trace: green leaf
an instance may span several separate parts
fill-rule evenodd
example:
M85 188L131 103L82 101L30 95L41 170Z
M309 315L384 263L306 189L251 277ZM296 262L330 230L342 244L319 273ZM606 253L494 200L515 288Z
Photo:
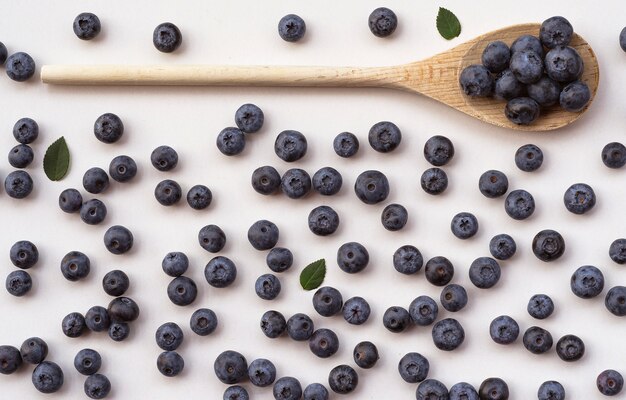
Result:
M304 268L300 275L300 284L304 290L310 290L318 288L322 283L325 277L326 272L326 268L325 259L320 259L310 264Z
M49 179L53 181L59 181L65 176L69 168L70 158L70 154L64 137L62 136L48 147L44 156L43 162L44 172Z
M439 32L444 39L450 40L454 38L459 36L461 32L461 25L457 17L450 11L440 6L436 21L436 25Z

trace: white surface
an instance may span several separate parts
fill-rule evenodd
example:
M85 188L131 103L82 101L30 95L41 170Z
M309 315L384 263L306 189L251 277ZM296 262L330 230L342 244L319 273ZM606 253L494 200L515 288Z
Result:
M541 21L553 15L564 15L593 47L601 64L600 92L588 113L576 123L557 132L538 134L513 132L486 125L420 96L387 90L351 89L143 88L97 88L47 87L35 80L21 84L0 76L0 146L5 155L14 144L10 129L18 118L29 115L40 123L40 138L34 143L35 163L28 169L36 183L30 198L19 201L0 195L1 247L5 255L2 277L13 270L7 251L16 240L31 239L40 249L40 262L30 270L35 284L30 295L18 299L0 291L0 343L18 346L29 336L40 336L50 344L49 359L62 365L66 384L57 395L39 395L30 382L30 366L11 376L0 376L0 398L83 398L83 379L71 364L76 351L89 346L103 354L102 372L111 379L113 399L221 398L225 386L213 374L213 360L224 349L240 350L249 361L262 356L275 362L279 376L292 375L306 384L327 381L328 370L341 363L354 364L351 351L357 342L370 339L379 347L380 360L373 370L358 370L360 382L353 399L412 399L417 385L402 382L395 365L409 351L419 351L431 361L430 376L451 385L464 380L478 387L484 378L497 375L508 382L513 400L535 399L539 383L552 378L563 383L569 400L600 399L594 380L601 370L612 367L626 374L626 322L610 314L602 305L607 288L626 283L626 269L610 261L607 248L614 239L625 236L626 169L609 171L600 161L600 151L608 141L626 141L623 97L626 57L617 44L624 23L622 1L595 2L527 1L523 4L486 2L356 1L348 2L218 1L4 1L0 7L0 39L12 51L28 51L39 65L61 63L161 63L351 65L392 65L425 58L490 30L517 23ZM401 334L388 333L382 325L383 310L392 305L404 306L421 293L437 299L441 290L427 283L422 272L405 278L392 268L391 254L402 244L416 244L426 259L443 254L453 262L456 273L453 281L468 288L470 304L454 316L442 309L439 317L456 316L466 329L464 346L449 354L435 349L429 328L414 327ZM63 315L110 302L100 285L103 275L116 267L127 272L132 282L128 294L140 304L141 314L128 341L114 344L104 332L69 340L59 330ZM132 155L140 167L136 180L128 184L115 183L101 196L110 211L104 224L88 227L77 215L62 214L57 205L58 194L67 187L81 188L82 173L91 166L105 167L118 154ZM254 192L249 182L252 170L268 163L282 172L297 165L311 173L330 164L343 174L344 186L339 194L328 199L313 193L298 202L282 196L263 197ZM553 351L537 357L524 349L520 339L512 346L497 346L488 336L489 321L501 314L513 315L523 330L535 324L550 330L555 340L570 332L583 338L588 349L582 361L565 365ZM322 318L312 309L310 292L304 292L297 281L301 267L323 256L330 267L324 284L339 288L345 299L360 294L372 304L372 316L365 326L351 327L340 317ZM333 328L341 342L339 353L327 360L317 359L303 342L266 339L257 324L267 309L310 314L317 327ZM257 276L267 272L265 253L254 250L245 238L248 227L258 219L270 219L280 227L280 245L292 249L296 260L292 269L280 275L283 291L275 302L260 301L252 289ZM221 254L232 258L239 268L236 282L226 290L209 287L203 276L204 265L212 256L197 245L196 232L209 222L223 227L229 243ZM489 200L477 191L478 176L487 169L500 169L508 175L511 189L524 188L534 195L538 207L530 220L514 221L504 213L503 199ZM466 272L473 258L488 255L488 239L500 232L510 233L518 243L518 254L502 264L502 279L495 288L482 292L471 285ZM446 170L451 182L446 193L437 197L426 195L419 186L420 173L429 166L421 154L425 140L436 133L449 136L458 151ZM249 139L243 155L228 158L217 151L214 138L223 127L233 125L234 111L244 102L257 103L266 113L265 127ZM161 271L162 256L172 250L185 251L192 262L188 275L198 283L199 297L190 307L176 307L165 296L169 278ZM183 374L173 380L160 375L155 366L160 350L153 341L156 328L167 320L179 323L187 335L179 351L187 363ZM177 180L185 190L202 182L213 190L214 202L207 211L193 211L184 202L166 209L153 198L155 184L166 177ZM366 169L380 169L390 179L391 193L386 202L370 207L357 200L352 189L357 174ZM585 301L574 296L569 289L570 274L583 263L599 266L606 276L606 289L600 297ZM64 134L72 155L71 171L62 182L47 181L40 164L47 145ZM563 258L548 264L538 261L529 249L533 235L544 227L559 230L566 239L567 249ZM301 130L310 142L307 157L293 165L282 162L273 152L274 137L283 129ZM404 133L401 146L391 154L378 154L367 145L367 131L380 120L394 121ZM336 249L346 241L360 241L372 256L368 268L357 276L343 273L335 264ZM591 183L598 196L596 208L586 216L567 213L561 201L566 187L575 182ZM339 212L342 226L335 235L319 239L306 228L307 213L319 204L329 204ZM160 54L151 44L152 29L164 20L176 23L184 34L183 46L174 54ZM105 111L121 116L127 130L119 143L108 145L98 142L91 133L94 120ZM383 40L372 36L366 24L368 13L382 4L395 10L400 25L393 37ZM93 262L90 276L82 282L67 282L58 270L62 256L73 249L85 252ZM119 256L108 253L101 242L104 231L112 224L126 225L136 237L131 253ZM306 40L297 44L284 43L275 32L278 20L287 13L299 13L307 23ZM91 43L78 40L70 29L74 17L81 11L96 12L103 24L102 35ZM529 141L540 146L546 155L543 167L535 173L519 172L512 159L516 149ZM439 37L433 24L439 4L456 12L463 26L462 36L449 42ZM452 216L459 211L473 211L480 221L479 235L465 242L455 238L448 227ZM379 221L382 208L393 201L407 206L410 223L401 232L385 232ZM189 316L200 306L215 310L220 326L212 336L198 337L189 330ZM149 163L150 152L161 143L174 147L181 157L178 167L170 173L157 172ZM543 291L556 301L556 313L545 321L535 321L526 313L527 298ZM358 135L362 149L354 159L340 159L331 148L335 134L348 130ZM271 389L244 384L254 399L272 399ZM12 169L6 160L0 164L2 178Z

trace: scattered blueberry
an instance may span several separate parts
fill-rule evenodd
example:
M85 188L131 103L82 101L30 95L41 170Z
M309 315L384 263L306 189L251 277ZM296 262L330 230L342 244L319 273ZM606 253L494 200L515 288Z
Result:
M416 390L416 400L423 400L438 399L445 400L449 398L447 387L441 382L435 379L426 379L419 384Z
M33 181L30 175L25 171L21 170L17 170L9 173L6 177L4 183L4 187L6 192L8 196L17 199L22 199L28 196L32 192L33 188Z
M529 351L534 354L541 354L546 352L550 350L553 344L553 340L551 334L546 330L542 328L536 326L532 326L526 330L523 336L523 344L525 348Z
M73 24L73 30L76 35L79 39L85 40L89 40L93 39L100 33L101 29L101 23L99 19L95 14L88 12L84 12L75 17Z
M422 174L420 179L420 183L423 190L427 193L433 195L437 195L443 193L447 189L448 185L448 179L447 175L444 170L434 167L425 170Z
M381 222L384 228L390 231L397 231L402 229L406 225L408 218L408 213L405 207L399 204L390 204L383 209L381 216Z
M298 341L304 341L309 340L314 331L314 326L313 322L310 317L305 314L301 313L297 313L292 316L287 320L286 325L286 329L287 333L291 339Z
M425 266L425 271L424 269L425 276L428 282L436 286L444 286L448 284L452 279L454 275L454 269L453 264L445 257L441 256L437 256L428 260Z
M493 287L499 280L501 275L501 267L495 259L488 257L479 257L472 262L469 269L469 276L470 280L477 288L486 289Z
M275 224L267 220L258 220L250 226L247 234L248 240L253 247L258 250L268 250L276 246L279 238L279 229Z
M218 325L218 319L215 313L211 309L205 308L200 308L193 313L190 319L190 327L193 332L200 336L206 336L214 332Z
M119 342L125 340L130 334L130 326L127 322L119 321L112 321L109 327L108 334L110 338L114 341Z
M39 127L36 121L30 118L26 117L20 119L14 124L13 131L13 136L19 143L24 144L29 144L33 142L38 138L39 132Z
M478 392L481 399L498 400L508 400L509 396L509 390L508 386L505 381L500 378L495 377L491 377L484 380L481 384Z
M281 284L279 278L272 274L263 274L256 280L255 285L255 291L258 296L262 299L267 300L272 300L276 298L280 293L281 289Z
M360 368L367 369L372 368L377 362L379 358L378 349L372 342L368 341L363 341L356 345L353 351L353 358L355 362Z
M28 80L35 74L35 69L36 67L35 62L29 54L22 52L18 52L9 56L6 61L5 70L8 77L14 81L21 82Z
M500 260L506 260L511 258L516 252L517 248L516 244L514 240L510 235L506 234L498 234L493 237L490 241L489 246L489 250L491 254L495 259Z
M622 143L616 142L609 143L602 149L601 156L603 162L607 167L616 169L623 167L626 163L626 147Z
M507 192L508 188L508 179L506 175L500 171L496 170L489 170L484 173L480 176L478 186L481 193L486 197L491 198L495 198L499 197L503 195Z
M368 18L368 25L371 32L378 37L386 37L391 35L396 30L398 22L396 14L388 8L384 7L379 7L371 12Z
M389 193L389 183L386 176L382 172L374 170L369 170L360 174L355 181L354 190L358 198L366 204L375 204L384 201L387 197Z
M269 338L276 338L282 335L287 329L287 324L286 320L283 315L279 312L274 310L269 310L263 314L260 321L260 325L261 329L265 335Z
M465 382L459 382L454 385L450 388L449 395L449 400L479 400L479 396L475 388L471 385Z
M442 291L440 295L440 302L445 310L452 312L457 312L464 308L467 304L468 300L468 296L465 288L457 284L448 284Z
M563 386L559 382L555 381L546 381L541 384L538 390L537 397L538 395L538 400L565 400L565 390Z
M185 306L194 302L197 296L197 286L191 278L184 276L180 276L173 279L168 285L167 290L167 294L172 303L179 306Z
M171 206L179 202L182 196L182 189L179 184L175 181L170 179L166 179L159 182L155 188L154 193L155 198L161 205L166 206Z
M19 268L24 269L28 269L34 266L38 261L39 257L39 253L37 248L32 242L25 240L21 240L14 243L11 247L9 253L9 258L13 265Z
M231 350L227 350L218 355L214 363L214 371L218 379L225 384L232 384L239 383L248 376L248 364L245 357L241 353Z
M254 104L246 103L248 104L244 104L238 108L235 114L235 121L238 128L245 133L253 133L259 131L263 125L264 121L264 113L259 107Z
M112 270L105 275L102 281L103 288L105 292L109 295L114 296L120 296L124 294L128 289L130 285L130 282L127 274L120 270Z
M619 38L620 48L621 46L622 50L626 52L626 27L620 32Z
M441 350L447 351L451 351L459 347L463 342L465 338L465 333L463 328L457 320L453 318L446 318L434 323L432 330L432 336L435 346Z
M357 273L366 268L369 262L369 254L366 248L361 244L357 242L347 242L340 246L337 252L337 264L342 271L349 273Z
M405 308L398 306L392 306L385 311L383 315L383 324L390 332L397 333L404 331L408 327L411 320L409 313Z
M156 331L155 336L156 344L162 349L168 351L173 351L177 349L182 343L184 339L184 335L182 330L179 325L173 322L168 322L159 326Z
M527 310L529 314L534 318L539 319L544 319L548 317L553 313L554 309L554 304L552 300L548 295L542 294L535 294L530 298L527 306Z
M223 400L249 400L249 395L246 389L239 385L230 386L224 391Z
M408 311L412 322L419 326L427 326L432 324L437 319L438 313L438 307L436 302L430 297L425 295L421 295L416 298L410 303Z
M74 358L74 366L78 372L84 375L92 375L98 372L102 364L102 359L100 354L95 350L88 348L86 348L79 351Z
M312 181L313 188L322 195L329 196L338 193L341 188L343 181L341 174L335 169L331 167L324 167L315 172L313 176Z
M239 154L244 150L245 146L245 137L243 132L238 128L232 127L228 127L221 130L216 139L216 145L219 151L223 154L229 156L233 156Z
M248 371L247 371L250 382L254 385L258 387L265 387L270 385L274 383L276 376L276 368L270 360L260 358L252 361L248 367Z
M340 365L335 367L330 371L328 380L330 388L336 393L341 394L347 394L355 390L357 386L359 381L357 372L351 367L347 365Z
M118 255L123 254L131 250L133 246L134 239L132 234L130 230L123 226L119 225L114 225L107 229L104 235L104 244L108 251L114 254Z
M118 297L110 301L107 310L110 317L112 321L130 322L135 320L139 317L140 311L139 307L135 301L128 297Z
M566 191L563 198L564 203L567 210L575 214L584 214L593 208L596 202L596 196L591 186L583 183L577 183L570 186Z
M220 227L216 225L211 224L203 227L199 230L198 235L198 242L203 249L211 253L216 253L222 250L226 243L226 235Z
M529 218L534 213L535 207L535 202L533 196L528 192L521 189L510 191L505 200L504 207L507 214L512 218L516 220L523 220Z
M70 251L61 260L60 268L63 275L68 281L75 281L86 278L90 271L90 260L88 256L81 252L77 251Z
M335 354L339 348L339 340L336 334L331 329L322 328L314 331L309 340L309 348L313 354L321 358L327 358Z
M604 276L601 271L601 270L594 266L586 265L578 268L572 275L570 281L570 286L573 293L580 298L587 299L597 296L604 290Z
M452 219L451 224L451 228L452 232L457 238L462 239L467 239L473 237L478 231L479 226L477 218L472 214L468 212L462 212L455 215Z
M393 151L399 146L402 137L400 129L393 123L388 121L382 121L375 124L369 129L368 140L371 147L378 152L385 153Z
M160 354L157 359L157 368L163 375L168 377L172 377L176 376L180 374L184 368L184 359L177 352L173 351L165 351Z
M165 273L170 276L176 277L180 276L186 272L189 266L189 260L186 254L182 252L169 252L163 259L162 264L162 268Z
M29 273L25 271L21 270L17 270L9 273L7 276L5 283L5 287L8 293L14 296L19 297L23 296L31 290L32 286L32 279Z
M67 337L74 338L81 336L86 330L86 326L85 319L83 315L77 312L72 312L64 317L62 321L61 326L63 332Z
M7 58L8 54L6 46L1 42L0 43L0 65L3 65L5 62Z
M307 151L307 141L305 136L301 132L293 130L285 130L280 132L276 138L274 145L274 151L279 158L287 162L293 162L303 158Z
M312 184L310 176L305 170L298 168L293 168L286 171L281 178L281 184L280 186L283 193L288 197L292 199L298 199L303 197L311 190Z
M401 358L398 364L398 370L402 379L408 383L416 383L424 381L427 377L429 372L430 366L428 359L419 353L415 352L409 352Z
M543 230L536 234L532 243L532 249L535 256L541 260L546 262L555 260L563 254L565 250L565 242L562 236L556 231L548 229L547 230Z
M82 196L78 190L72 188L68 189L64 189L59 196L59 206L61 210L67 213L73 213L78 212L81 208L83 201Z
M348 158L354 156L358 152L359 146L359 142L357 137L353 134L349 132L342 132L335 137L333 143L333 148L336 154L344 158Z
M96 373L87 377L84 384L84 391L87 396L92 399L101 399L105 398L109 395L111 388L111 384L108 378L104 375Z
M596 385L599 391L604 395L609 396L613 396L618 394L622 389L624 384L624 380L621 374L614 370L608 369L610 370L605 370L599 374L596 380Z
M370 316L371 310L369 304L366 300L361 297L356 296L349 299L345 301L342 309L342 313L345 320L349 323L353 325L360 325L366 322Z
M329 400L329 395L328 391L325 386L319 383L311 383L304 389L303 396L303 400Z
M393 261L394 268L400 273L408 275L417 273L423 267L423 257L420 251L415 246L409 245L403 245L394 252Z
M273 389L273 395L276 400L297 400L301 399L302 395L302 388L300 382L294 377L287 376L279 378L274 384Z
M135 161L130 157L125 155L120 155L113 158L109 165L109 174L113 180L123 183L129 181L135 177L137 173L137 165Z
M108 144L116 142L121 138L124 132L124 126L122 120L115 113L106 113L99 116L96 120L93 128L95 137L100 141Z
M274 167L268 166L263 166L254 170L251 177L251 184L254 190L258 193L265 195L269 195L277 192L281 185L281 176Z
M176 167L178 160L178 154L173 148L163 145L156 148L152 151L150 159L152 164L157 170L162 171L169 171Z
M10 165L15 168L25 168L31 164L34 158L34 153L31 147L27 145L23 144L18 144L12 148L9 152L8 156L8 160Z
M569 334L564 336L559 339L556 345L556 352L559 357L564 361L571 362L576 361L583 357L585 350L585 346L583 341L578 337L574 335Z
M170 53L176 50L182 44L182 35L178 27L172 23L166 22L158 25L153 32L153 43L156 49L165 53Z
M81 220L87 224L91 225L95 225L99 224L105 220L107 213L107 209L104 203L98 199L90 199L82 204L80 210L80 214Z
M230 259L224 256L218 256L211 259L205 266L204 273L205 278L211 287L222 288L227 287L233 283L237 275L237 271L235 263Z
M269 268L274 272L280 273L286 271L292 266L293 262L293 254L289 249L280 247L273 247L268 253L266 257L266 262Z
M85 315L85 323L88 329L94 332L99 332L107 330L109 328L111 320L106 309L100 306L94 306L89 309Z
M0 345L0 373L6 375L11 374L18 370L22 363L22 358L19 350L13 346L7 345Z
M306 25L303 19L297 15L293 14L288 14L281 18L278 24L278 33L282 39L288 42L296 42L302 39L306 31Z
M611 259L615 262L619 264L626 264L626 239L622 238L616 240L612 242L609 248L609 255Z
M337 212L328 206L323 205L315 208L308 214L308 226L312 233L319 236L325 236L333 234L339 227L340 220Z
M64 380L64 375L62 370L56 363L48 361L44 361L37 365L33 371L31 379L34 386L39 392L47 394L57 392L63 386Z
M94 167L87 170L83 176L83 181L82 179L83 186L87 192L94 194L98 194L104 192L109 186L109 178L106 172L102 168Z
M626 286L613 286L607 293L605 299L605 307L613 314L617 316L626 316Z
M23 361L32 364L38 364L42 362L46 357L48 353L48 346L45 341L38 337L31 337L23 342L20 349L21 356Z

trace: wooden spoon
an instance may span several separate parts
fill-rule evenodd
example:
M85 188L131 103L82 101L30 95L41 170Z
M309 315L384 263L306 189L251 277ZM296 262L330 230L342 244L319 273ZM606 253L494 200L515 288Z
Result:
M331 87L383 87L403 90L422 94L490 124L513 129L532 131L545 131L560 128L578 119L588 107L577 113L566 112L555 106L544 111L532 125L522 126L511 123L504 115L504 102L489 98L469 98L460 89L458 78L463 68L472 64L480 63L481 54L488 43L497 40L503 41L509 45L518 37L525 34L539 35L540 24L530 23L512 26L487 33L447 51L422 61L397 66L360 68L354 67L248 66L205 66L201 65L129 66L114 65L100 66L80 66L46 65L42 67L41 78L44 83L71 85L199 85ZM574 34L571 44L580 54L584 62L584 72L581 79L589 86L593 99L597 91L599 76L598 62L592 49L582 37Z

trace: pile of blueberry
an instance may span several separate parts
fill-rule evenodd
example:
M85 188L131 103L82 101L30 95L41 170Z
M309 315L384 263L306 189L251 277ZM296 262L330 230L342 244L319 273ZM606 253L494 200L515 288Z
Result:
M582 57L574 48L569 46L573 33L572 25L564 17L556 16L543 21L538 36L524 35L516 39L510 47L502 41L495 41L488 44L484 50L481 58L482 64L475 64L464 68L459 77L460 86L464 93L471 97L494 97L500 100L506 100L505 115L511 122L521 125L532 124L540 115L540 110L558 104L564 110L570 112L579 112L586 106L592 96L588 86L580 80L584 67Z

